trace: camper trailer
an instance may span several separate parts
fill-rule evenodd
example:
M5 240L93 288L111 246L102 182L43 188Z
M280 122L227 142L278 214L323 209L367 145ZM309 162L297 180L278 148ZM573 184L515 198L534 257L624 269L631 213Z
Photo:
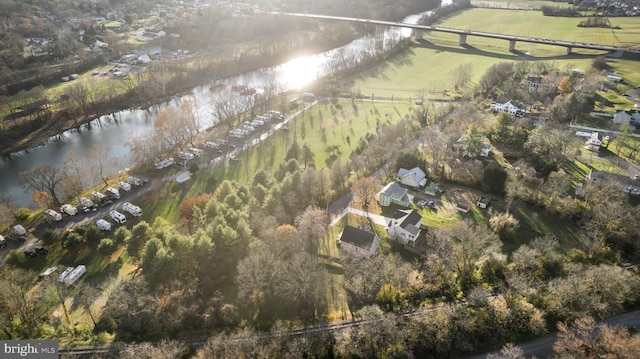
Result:
M47 218L51 221L57 222L62 220L62 215L59 213L51 209L46 209L43 213L46 218Z
M86 273L86 268L84 265L80 265L74 268L73 268L71 272L69 273L64 277L62 282L66 284L67 285L71 285L75 283L80 277Z
M93 202L94 201L92 201L85 197L81 197L79 200L79 204L84 212L88 212L95 206Z
M63 204L60 208L60 212L64 213L70 216L74 216L78 213L78 209L70 204Z
M74 269L74 267L68 267L59 275L58 280L60 282L64 282L66 278Z
M138 216L142 215L142 211L140 207L137 206L132 204L129 202L125 202L122 207L123 210L130 213L130 214L134 216Z
M128 183L121 181L119 181L118 184L119 188L124 191L127 192L129 192L131 189L131 185Z
M113 199L119 199L121 196L118 189L111 187L105 191L105 192L107 196Z
M107 221L103 219L98 219L96 222L97 227L101 230L106 231L110 231L111 229L111 224Z
M14 233L18 236L22 237L26 235L26 230L23 226L18 224L13 226Z
M109 216L117 223L122 224L126 223L126 217L121 213L115 210L111 210L109 213Z

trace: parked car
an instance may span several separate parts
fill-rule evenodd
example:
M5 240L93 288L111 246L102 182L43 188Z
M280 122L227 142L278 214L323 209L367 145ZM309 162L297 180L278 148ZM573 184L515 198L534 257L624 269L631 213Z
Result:
M229 161L232 162L238 162L239 160L237 156L233 154L229 156Z
M417 202L417 206L420 208L424 208L427 204L427 201L425 200L421 200Z
M46 255L48 252L48 250L42 247L36 247L34 248L35 252L40 253L42 255Z
M59 213L51 209L46 209L43 213L48 219L55 222L63 220L62 219L62 215Z
M5 238L3 237L5 236L0 235L0 248L4 248L5 247L7 243Z
M64 204L60 207L60 211L70 216L74 216L78 213L78 209L74 206L70 204Z
M36 257L36 253L34 251L30 250L27 250L23 251L23 252L27 258L32 258Z

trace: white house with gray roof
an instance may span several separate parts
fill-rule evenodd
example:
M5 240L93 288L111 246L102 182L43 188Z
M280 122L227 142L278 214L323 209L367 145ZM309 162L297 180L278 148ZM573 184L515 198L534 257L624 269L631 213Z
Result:
M499 98L491 105L491 109L495 112L505 112L510 114L516 117L523 117L526 112L526 106L523 104L513 100L508 100L501 98Z
M408 169L400 168L397 175L399 182L407 186L414 188L420 188L425 186L427 182L426 174L418 167L414 167L416 168Z
M398 210L394 215L393 219L389 221L387 230L389 235L389 239L407 245L407 244L413 246L421 231L421 215L415 210Z
M408 207L411 201L412 196L409 195L407 189L402 187L396 182L391 182L382 189L376 196L381 206L388 206L392 204L396 204L401 206Z

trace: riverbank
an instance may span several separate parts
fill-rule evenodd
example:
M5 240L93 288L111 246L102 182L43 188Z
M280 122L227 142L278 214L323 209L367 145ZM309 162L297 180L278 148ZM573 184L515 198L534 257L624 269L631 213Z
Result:
M72 130L82 131L93 121L103 116L112 114L122 111L136 109L146 109L169 101L174 98L187 95L199 86L210 84L216 81L235 76L244 73L281 64L287 59L302 54L318 54L340 46L345 45L344 41L329 43L325 41L299 47L291 51L260 59L260 61L242 64L217 76L191 76L189 81L184 81L172 91L164 96L156 96L151 100L143 102L129 103L131 96L123 94L110 101L89 105L89 113L77 115L75 119L70 117L66 112L56 108L48 118L21 122L9 129L0 132L0 153L5 157L20 152L46 145L49 140L60 136L65 132ZM204 54L195 58L189 63L183 62L183 68L188 68L190 63L195 63L208 56ZM354 33L352 38L357 38L360 34Z

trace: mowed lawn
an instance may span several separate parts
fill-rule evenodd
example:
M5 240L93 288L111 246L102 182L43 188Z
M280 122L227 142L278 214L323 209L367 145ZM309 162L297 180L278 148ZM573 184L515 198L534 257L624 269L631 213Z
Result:
M382 126L396 123L410 114L411 105L398 103L374 103L366 101L340 101L338 108L330 103L323 103L312 106L288 123L288 130L280 130L276 132L263 142L244 151L239 154L239 162L225 165L225 179L233 180L242 183L249 183L256 172L263 170L269 173L274 173L285 160L287 150L295 141L301 146L308 145L314 154L314 161L316 168L323 168L328 167L327 159L333 154L337 155L340 160L345 161L356 148L360 138L365 137L367 133L375 133L377 125ZM304 162L300 161L301 166L304 167Z

